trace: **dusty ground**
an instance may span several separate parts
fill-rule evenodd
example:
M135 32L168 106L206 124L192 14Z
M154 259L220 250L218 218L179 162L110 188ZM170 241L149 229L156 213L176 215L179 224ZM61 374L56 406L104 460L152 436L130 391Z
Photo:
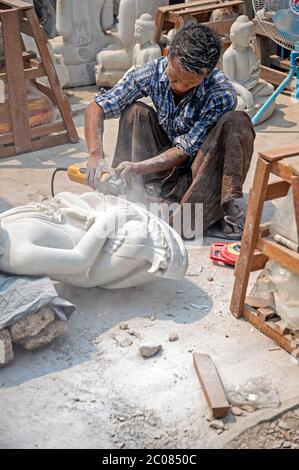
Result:
M267 449L299 449L299 429L298 425L299 419L299 408L283 414L276 419L258 425L243 433L229 444L228 448L239 449L256 449L260 448Z
M189 245L190 266L185 280L156 282L137 288L111 292L103 289L75 289L60 284L56 286L60 294L77 305L77 311L71 316L67 333L50 346L32 353L17 349L14 362L0 372L0 394L1 406L0 429L0 448L202 448L224 446L226 435L237 426L243 429L257 412L241 417L229 416L227 429L218 435L207 420L207 406L192 364L192 351L209 353L217 365L225 387L230 388L256 376L263 376L271 380L279 392L281 401L298 396L299 377L297 361L247 323L233 318L228 310L233 282L233 272L230 268L216 267L209 260L208 239L204 247ZM0 210L32 201L50 199L50 178L54 168L68 165L75 161L84 161L87 157L84 140L77 144L59 147L0 161ZM274 117L257 129L256 152L264 148L299 142L298 106L287 96L279 97L279 105ZM94 90L81 89L71 99L78 132L83 136L83 111ZM138 346L142 341L159 342L163 347L162 353L146 361L138 353ZM105 150L112 155L117 129L117 119L107 122L105 133ZM56 192L63 190L82 192L84 187L68 182L65 174L57 176ZM255 162L255 157L245 185L245 193L251 185ZM119 345L119 339L131 337L133 344L124 348ZM168 342L169 331L175 331L179 338L176 342ZM269 202L265 215L268 219L275 207ZM128 323L129 331L119 329L121 322Z

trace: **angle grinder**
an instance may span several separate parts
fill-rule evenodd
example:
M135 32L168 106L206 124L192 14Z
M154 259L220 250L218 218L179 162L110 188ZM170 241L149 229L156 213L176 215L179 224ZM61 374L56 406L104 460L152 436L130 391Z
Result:
M111 169L108 171L103 171L99 180L99 184L97 190L102 193L111 195L118 196L125 193L125 185L122 179L116 175L115 170ZM68 178L72 181L88 186L87 173L87 168L86 164L79 163L75 163L66 168L57 168L54 172L52 177L51 186L51 190L53 198L54 196L54 180L56 172L61 171L67 172Z

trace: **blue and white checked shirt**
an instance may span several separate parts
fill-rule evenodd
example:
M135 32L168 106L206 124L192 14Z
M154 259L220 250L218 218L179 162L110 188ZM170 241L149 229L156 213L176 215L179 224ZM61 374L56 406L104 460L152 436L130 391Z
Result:
M106 119L119 117L122 111L130 104L143 97L150 96L156 109L158 121L166 133L173 146L181 148L192 160L198 151L208 133L224 113L235 109L237 102L236 91L226 75L218 69L214 69L204 80L201 84L183 98L179 104L175 105L173 94L170 88L166 69L168 61L167 57L162 57L150 62L140 69L130 72L117 84L111 90L96 96L95 100L102 108Z

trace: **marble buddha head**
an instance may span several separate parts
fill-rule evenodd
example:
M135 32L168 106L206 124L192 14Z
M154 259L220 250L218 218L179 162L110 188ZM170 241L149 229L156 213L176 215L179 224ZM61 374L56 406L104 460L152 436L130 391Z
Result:
M254 31L253 30L253 22L249 20L249 18L245 15L240 15L236 20L231 27L230 33L230 37L232 44L232 48L245 48L250 46Z
M154 40L156 32L156 25L155 21L152 17L151 15L146 13L142 15L137 19L135 23L134 38L136 42L142 45L147 43L149 42L154 44Z

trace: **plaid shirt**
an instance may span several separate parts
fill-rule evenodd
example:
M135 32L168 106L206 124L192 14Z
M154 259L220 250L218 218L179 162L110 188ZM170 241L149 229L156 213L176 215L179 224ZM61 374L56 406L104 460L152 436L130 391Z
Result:
M143 97L149 96L156 108L157 120L166 133L173 146L181 148L192 160L198 151L208 133L224 113L235 109L237 102L236 91L226 75L218 69L214 69L203 81L203 82L189 93L176 105L170 88L166 69L168 60L165 56L150 62L138 70L129 72L123 79L110 90L95 97L95 101L100 105L107 119L119 117L122 111L130 104Z

